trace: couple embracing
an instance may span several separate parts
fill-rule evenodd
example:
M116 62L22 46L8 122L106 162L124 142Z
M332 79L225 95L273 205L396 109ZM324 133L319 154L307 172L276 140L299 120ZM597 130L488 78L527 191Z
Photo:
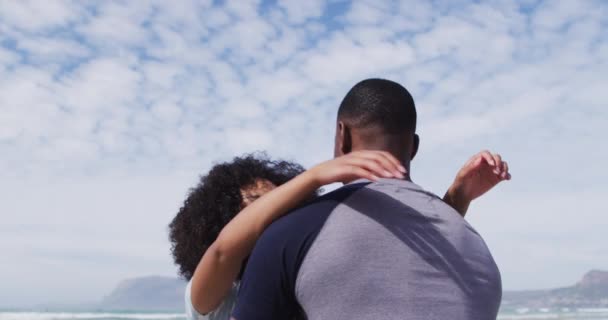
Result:
M501 299L501 274L481 236L464 220L470 202L510 177L508 166L499 155L484 151L472 157L460 170L442 199L411 181L411 162L417 153L420 140L416 132L416 108L411 94L398 83L383 79L367 79L356 84L345 96L337 112L334 158L305 171L300 165L283 161L273 161L259 155L248 155L214 166L190 192L169 228L173 256L182 276L189 281L185 294L187 317L192 320L339 319L496 319ZM317 191L322 185L341 181L345 186L320 196Z

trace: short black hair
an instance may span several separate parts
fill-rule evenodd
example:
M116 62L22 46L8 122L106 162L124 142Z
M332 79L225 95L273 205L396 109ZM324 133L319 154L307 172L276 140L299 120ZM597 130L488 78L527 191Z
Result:
M214 242L225 225L239 213L243 201L241 193L241 189L254 183L259 179L265 179L277 186L282 185L304 171L303 167L297 164L285 161L271 161L264 153L256 153L234 158L231 162L219 163L212 168L207 175L201 177L197 185L191 189L185 201L175 217L169 225L169 237L171 244L171 252L175 263L179 268L179 273L183 278L190 280L200 260L210 245Z
M407 89L398 83L389 80L376 78L370 78L362 81L356 84L346 95L340 105L338 113L338 119L357 129L362 129L373 127L380 129L385 133L390 134L397 134L409 132L415 132L417 115L414 101Z

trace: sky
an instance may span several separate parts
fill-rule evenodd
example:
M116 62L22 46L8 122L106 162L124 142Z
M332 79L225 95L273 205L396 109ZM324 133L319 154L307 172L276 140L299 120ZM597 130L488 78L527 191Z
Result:
M147 275L176 275L167 240L167 225L180 207L189 189L213 164L248 152L265 151L272 157L296 161L307 167L332 157L336 110L345 93L358 81L373 76L401 82L413 95L418 109L421 148L410 170L415 182L442 196L462 164L473 154L485 149L500 153L509 163L513 178L473 203L466 218L485 239L501 270L505 289L548 288L573 284L589 269L608 269L607 161L606 130L608 123L608 1L594 1L379 1L375 0L243 1L54 1L0 0L0 308L98 301L124 278Z

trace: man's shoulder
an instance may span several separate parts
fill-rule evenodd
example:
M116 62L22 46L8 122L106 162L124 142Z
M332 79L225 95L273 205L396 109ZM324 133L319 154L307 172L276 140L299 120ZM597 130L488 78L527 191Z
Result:
M266 229L258 240L247 263L237 304L234 314L236 318L248 316L257 319L266 319L270 313L276 317L289 319L298 310L295 295L295 285L298 273L304 259L326 221L336 207L366 184L349 185L315 199L301 206L282 218L277 220Z
M312 244L331 214L339 204L343 203L354 193L368 185L370 183L358 183L354 184L350 184L316 198L304 204L272 223L263 233L255 246L268 251L300 250L303 248L307 248Z
M311 230L318 229L325 221L334 209L341 203L342 203L354 193L369 184L369 181L347 185L309 201L291 211L291 212L277 220L268 227L264 234L273 234L278 233L283 234L288 233L292 230L297 229L299 233L307 229Z

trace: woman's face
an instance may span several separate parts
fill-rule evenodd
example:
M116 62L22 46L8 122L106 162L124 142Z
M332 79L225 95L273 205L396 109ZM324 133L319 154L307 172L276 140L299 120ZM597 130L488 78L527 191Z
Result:
M257 179L255 182L249 185L242 188L241 193L243 201L241 204L242 208L244 208L263 195L277 187L273 183L265 179Z

